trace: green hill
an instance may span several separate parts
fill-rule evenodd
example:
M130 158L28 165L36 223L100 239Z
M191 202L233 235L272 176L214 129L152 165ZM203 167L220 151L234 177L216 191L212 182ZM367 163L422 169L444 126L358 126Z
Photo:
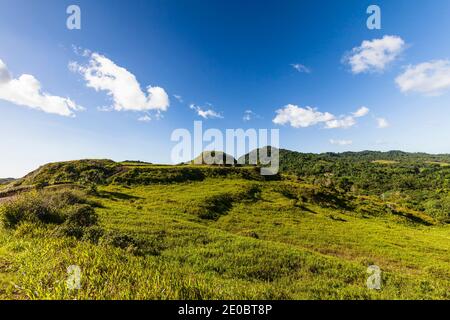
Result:
M232 166L236 165L237 161L231 156L221 151L203 151L202 153L191 161L190 164L199 165L209 165L228 166Z
M450 229L447 203L450 179L447 155L410 154L396 151L387 153L371 152L332 154L305 154L280 149L280 176L262 177L258 166L156 165L136 161L84 160L48 164L9 185L0 195L0 298L39 299L450 299L450 275ZM378 265L382 271L382 290L369 290L366 284L369 265ZM66 288L67 267L79 265L82 277L79 291Z

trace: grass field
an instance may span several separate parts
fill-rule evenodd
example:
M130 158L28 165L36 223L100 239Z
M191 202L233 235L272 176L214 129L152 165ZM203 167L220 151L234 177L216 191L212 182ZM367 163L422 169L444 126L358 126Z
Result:
M325 202L313 201L297 194L308 195L314 186L289 180L275 181L259 181L234 174L226 177L207 177L173 183L127 184L112 183L99 185L89 199L95 206L101 237L92 239L61 236L52 224L25 222L12 229L3 228L0 232L0 298L7 299L450 299L450 227L414 212L399 208L385 212L378 209L385 205L375 198L361 197L351 200L355 205L349 208ZM368 276L367 267L375 264L382 269L382 290L368 290L366 283ZM70 275L66 270L72 264L81 268L81 289L68 290L66 281ZM146 165L132 164L138 168Z

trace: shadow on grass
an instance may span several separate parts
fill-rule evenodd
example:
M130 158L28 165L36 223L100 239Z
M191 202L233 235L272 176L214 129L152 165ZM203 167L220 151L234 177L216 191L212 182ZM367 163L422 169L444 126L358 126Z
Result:
M317 214L317 212L303 205L298 205L298 209L299 208L303 211L305 211L313 214Z
M123 200L132 200L143 199L141 198L136 196L130 195L123 193L119 192L107 191L100 191L99 193L98 191L98 196L102 198L106 198L114 201Z

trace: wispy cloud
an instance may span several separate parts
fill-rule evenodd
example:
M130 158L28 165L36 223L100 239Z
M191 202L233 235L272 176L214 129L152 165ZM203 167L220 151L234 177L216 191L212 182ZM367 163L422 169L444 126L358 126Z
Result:
M181 103L184 103L184 101L181 95L173 94L175 95L173 95L176 100Z
M296 64L291 64L292 67L296 70L301 73L311 73L311 69L302 64L294 63Z
M150 122L152 120L150 116L146 114L147 115L144 115L138 118L138 121L143 122Z
M443 94L445 91L450 90L450 60L436 60L434 61L426 62L415 65L408 66L404 72L396 78L396 82L402 92L406 93L409 92L416 92L421 94L434 96Z
M125 68L118 65L103 55L96 53L88 53L89 62L88 65L81 65L76 62L71 62L69 65L70 70L80 73L86 82L87 86L98 91L104 91L112 98L114 109L118 111L146 111L151 110L166 111L170 104L168 95L163 88L156 86L148 86L145 93L143 92L135 76Z
M80 111L84 109L69 98L51 95L41 90L41 83L32 75L28 74L24 74L17 78L12 77L5 63L0 58L0 99L10 102L14 104L27 107L49 113L65 116L74 116L76 111Z
M207 109L204 107L193 104L190 104L190 109L195 110L197 114L201 117L205 119L216 118L223 118L223 116L219 113L215 111L212 109L210 104L207 105L211 108Z
M354 142L351 140L340 140L330 139L329 142L334 145L337 145L344 146L350 145Z
M313 126L322 123L326 129L349 128L356 124L356 120L355 118L364 116L370 111L367 107L362 107L350 115L338 117L328 112L321 112L314 108L308 106L304 108L290 104L276 111L276 116L273 120L274 123L283 125L288 124L295 128L303 128Z
M362 117L366 115L370 112L370 109L364 106L360 107L357 111L353 113L353 116L359 118L357 117Z
M244 110L243 121L247 122L255 118L260 118L260 116L251 110L246 110L245 112Z
M352 49L350 53L343 58L343 62L350 65L352 73L356 74L368 72L380 72L384 71L388 64L394 61L401 53L404 50L405 44L404 40L397 36L385 35L382 39L364 40L361 45Z
M114 111L114 107L112 106L101 106L97 107L97 110L103 112L109 112Z
M389 122L384 118L376 118L377 123L377 127L381 129L389 127Z

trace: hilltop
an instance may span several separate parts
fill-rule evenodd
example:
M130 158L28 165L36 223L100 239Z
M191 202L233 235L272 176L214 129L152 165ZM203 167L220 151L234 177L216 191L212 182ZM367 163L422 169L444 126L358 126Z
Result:
M213 151L204 151L198 156L188 163L191 163L189 164L204 165L210 165L231 166L236 165L237 162L235 158L230 155L229 155L224 152L211 150Z

